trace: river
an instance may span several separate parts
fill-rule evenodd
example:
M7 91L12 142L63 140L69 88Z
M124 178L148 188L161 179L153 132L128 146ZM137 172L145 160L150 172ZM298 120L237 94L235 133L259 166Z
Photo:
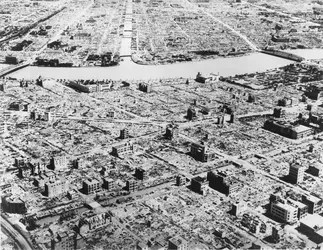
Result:
M201 72L206 75L210 73L218 73L223 76L228 76L238 74L261 72L271 69L284 66L294 62L289 60L260 53L251 54L239 57L221 58L165 65L139 65L132 62L129 57L125 57L119 66L111 67L92 67L70 68L64 68L42 67L30 66L8 75L12 77L28 79L34 79L40 76L45 78L66 79L92 79L133 80L144 80L156 78L175 78L179 77L188 78L192 78L196 76L197 72ZM319 50L291 50L291 52L302 56L308 59L319 58L323 58L323 49Z
M289 49L291 50L286 50L286 51L294 54L305 58L306 59L310 60L311 59L322 59L323 57L323 49L295 49L297 50Z
M40 76L45 78L68 79L100 79L125 80L129 79L138 80L145 80L155 78L177 78L175 77L191 78L196 76L197 72L202 72L203 74L218 73L223 76L247 73L259 72L278 67L284 66L292 63L292 61L260 53L256 53L240 57L222 58L208 60L180 63L165 65L139 65L134 63L128 58L124 58L124 61L119 66L111 67L61 68L31 66L24 68L9 75L12 77L28 79L34 79Z

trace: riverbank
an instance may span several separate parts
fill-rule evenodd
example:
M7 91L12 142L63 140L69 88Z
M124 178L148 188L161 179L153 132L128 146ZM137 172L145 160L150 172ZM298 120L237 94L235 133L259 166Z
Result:
M322 59L323 57L323 49L288 49L283 51L288 52L296 55L299 56L303 57L307 60L318 59Z
M137 64L142 65L148 65L152 66L163 65L169 65L181 63L194 62L208 60L227 58L232 58L246 56L255 53L250 51L246 52L231 52L225 55L221 55L218 51L213 54L212 55L211 51L209 55L203 55L187 57L183 55L179 55L175 56L172 58L168 58L166 57L162 60L158 59L155 61L150 61L148 62L143 60L138 54L134 53L131 56L132 61ZM194 52L190 52L187 54L194 54Z

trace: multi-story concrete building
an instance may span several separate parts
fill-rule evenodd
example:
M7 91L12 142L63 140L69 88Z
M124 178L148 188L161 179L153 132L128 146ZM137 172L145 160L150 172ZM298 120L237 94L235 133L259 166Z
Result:
M126 139L129 138L129 132L127 128L123 128L125 129L120 130L120 137L118 138L122 139Z
M116 185L113 179L109 178L103 178L103 188L108 189L106 190L111 191L115 189L116 189Z
M308 207L308 213L310 214L314 214L322 212L323 202L323 200L322 199L312 195L307 196L303 195L302 198L302 203L306 204Z
M19 164L18 171L18 176L21 178L27 178L35 175L39 175L45 171L45 164L40 163L40 162L33 164L29 162L26 162L22 164Z
M245 205L241 203L238 202L233 204L232 205L231 213L236 216L237 216L242 213L242 211L246 210L245 209Z
M75 197L79 197L77 191L76 191L72 189L67 192L67 197L71 200L77 198Z
M112 155L114 155L118 157L123 157L127 155L132 154L134 151L134 145L130 142L124 142L117 144L112 147Z
M293 99L291 98L285 97L283 98L278 100L278 106L284 106L282 107L291 106L293 103Z
M47 109L46 111L40 110L34 110L30 111L30 119L35 121L39 120L41 121L45 121L49 123L54 122L57 118L62 117L63 113L56 111L53 109Z
M48 111L44 112L43 120L44 119L46 121L50 122L54 121L54 117L52 112L51 111Z
M298 211L297 216L299 220L307 216L308 212L308 206L305 204L301 202L291 199L287 199L288 203L289 203L298 209Z
M191 145L191 149L190 154L195 160L203 162L207 162L215 159L215 153L209 151L208 147L203 142L201 143L192 143Z
M238 181L233 176L229 176L224 172L212 173L214 172L208 172L207 177L208 182L209 180L209 185L211 188L216 190L227 195L230 195L235 193L239 190L240 186Z
M309 119L308 117L307 123L312 126L317 127L321 129L323 129L323 119L322 115L311 112L309 114Z
M27 209L25 205L25 201L18 197L10 196L10 195L8 196L3 196L2 199L2 207L4 211L4 212L11 213L19 214L23 214L27 212Z
M318 162L311 164L308 169L307 172L313 175L313 176L322 177L323 175L323 164Z
M85 163L83 159L81 159L77 158L79 159L74 159L72 162L72 164L73 168L78 169L83 168L85 164L83 163Z
M97 192L101 191L102 187L101 186L101 182L99 180L92 178L88 178L87 180L83 181L83 189L82 189L85 194L93 194Z
M234 112L233 111L230 115L230 123L234 123L235 122L235 118L236 116Z
M39 115L37 111L33 110L34 111L30 111L30 119L35 120L39 120Z
M87 93L97 92L101 92L103 90L103 86L100 84L99 83L95 84L86 84L82 82L78 81L71 81L66 85L68 86L79 91Z
M152 86L150 84L140 83L139 86L139 90L143 92L150 93L152 90Z
M199 176L198 176L191 179L191 190L195 192L200 194L205 195L207 191L207 182L206 178L203 178Z
M187 110L187 118L188 120L192 120L196 118L197 116L195 108L191 107Z
M135 177L139 180L143 180L147 178L147 173L143 168L139 167L140 168L136 168L135 171Z
M298 139L306 137L312 135L314 132L313 128L298 124L299 125L292 125L283 121L273 120L275 119L270 119L266 121L265 120L264 127L265 129L291 139Z
M204 75L200 72L198 72L198 74L196 76L195 81L200 83L204 83L208 82L212 80L212 76L202 76Z
M67 192L69 188L69 184L66 180L62 179L60 179L58 180L50 181L46 183L45 184L45 196L50 197L54 197L67 194Z
M74 231L63 231L65 232L60 232L56 233L54 237L51 241L51 249L54 250L72 250L76 249L75 244L76 246L76 235Z
M68 161L66 157L67 156L61 155L63 156L53 156L50 160L50 162L49 169L56 170L61 170L66 169L68 165Z
M39 176L34 177L34 184L39 187L44 187L45 185L45 183L51 182L56 180L56 176L54 172L41 172L39 175Z
M177 175L179 176L176 176L176 186L181 186L186 184L186 177L181 175Z
M294 207L288 204L286 204L278 202L279 203L273 203L271 207L271 212L272 216L280 220L281 221L289 223L293 223L297 221L297 208Z
M305 95L309 98L313 100L318 100L323 97L323 94L322 89L314 85L309 85L311 86L308 86L305 92Z
M272 195L271 194L269 207L270 211L269 211L272 216L278 220L286 223L290 223L291 224L296 222L298 218L298 210L297 208L293 206L288 204L285 200L280 199L280 197L276 195Z
M168 124L166 127L166 129L165 138L170 139L170 140L177 137L178 133L178 125Z
M282 228L272 227L272 233L271 238L274 243L278 243L283 237L284 233L284 230Z
M20 80L20 87L23 88L27 88L29 84L29 81L24 80Z
M0 121L0 135L1 137L5 137L9 135L8 130L8 123L5 121Z
M34 175L34 168L35 168L33 164L29 163L25 163L27 164L21 165L19 166L18 171L18 176L21 178L27 178L33 175Z
M102 227L106 226L111 221L111 217L106 213L96 214L91 211L90 213L83 214L83 215L78 224L77 228L77 232L78 232L82 235Z
M138 190L138 184L136 180L132 179L128 180L127 179L126 186L126 190L128 190L130 192L134 192Z
M289 174L288 176L291 183L296 184L303 182L304 178L304 174L305 168L297 164L291 164L289 170Z
M277 118L281 118L285 117L286 113L286 111L281 108L275 108L273 114L274 117Z
M179 236L176 236L174 237L170 239L169 238L168 245L168 250L188 250L188 244L186 240Z
M19 168L19 167L24 165L30 161L30 159L28 158L18 157L20 158L15 158L14 162L14 166L17 168Z
M136 250L149 250L149 248L147 244L143 242L138 242L138 244L136 246Z

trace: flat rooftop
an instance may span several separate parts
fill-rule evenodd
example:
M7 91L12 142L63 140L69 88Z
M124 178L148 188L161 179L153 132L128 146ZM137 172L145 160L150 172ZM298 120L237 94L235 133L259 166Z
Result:
M294 130L299 133L304 132L311 130L312 130L312 128L302 125L298 125L294 127Z
M301 220L301 224L302 223L311 228L314 229L314 227L321 228L319 227L323 227L323 217L317 214L308 214L306 217ZM323 230L319 230L321 235L323 236Z
M281 208L285 210L292 211L292 210L296 210L298 209L288 204L283 204L285 203L278 202L276 205Z
M175 237L170 239L170 243L171 241L174 245L179 246L183 244L186 244L187 242L186 240L179 236L175 236Z
M300 208L304 208L308 206L307 205L301 202L293 200L294 199L288 199L289 202L294 204L298 207Z
M207 179L200 176L196 176L198 177L195 177L192 179L198 182L205 182L206 180Z
M315 196L311 195L309 196L307 196L307 200L311 201L312 202L317 203L321 201L321 199Z
M302 166L298 164L294 164L290 166L291 168L298 169L302 168L304 166Z

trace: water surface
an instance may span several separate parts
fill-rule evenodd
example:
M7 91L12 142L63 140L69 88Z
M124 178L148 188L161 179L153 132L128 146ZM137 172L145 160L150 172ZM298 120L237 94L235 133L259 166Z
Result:
M125 80L129 79L140 80L140 79L145 80L155 78L175 78L179 77L188 78L196 77L197 72L202 72L203 74L218 73L223 76L247 73L260 72L294 63L289 60L260 53L254 53L246 56L227 58L221 58L198 61L180 63L164 65L141 65L133 63L129 58L125 58L121 65L113 67L91 67L69 68L38 67L34 66L30 66L9 75L12 77L30 79L34 79L40 76L47 78L64 79L100 79Z

